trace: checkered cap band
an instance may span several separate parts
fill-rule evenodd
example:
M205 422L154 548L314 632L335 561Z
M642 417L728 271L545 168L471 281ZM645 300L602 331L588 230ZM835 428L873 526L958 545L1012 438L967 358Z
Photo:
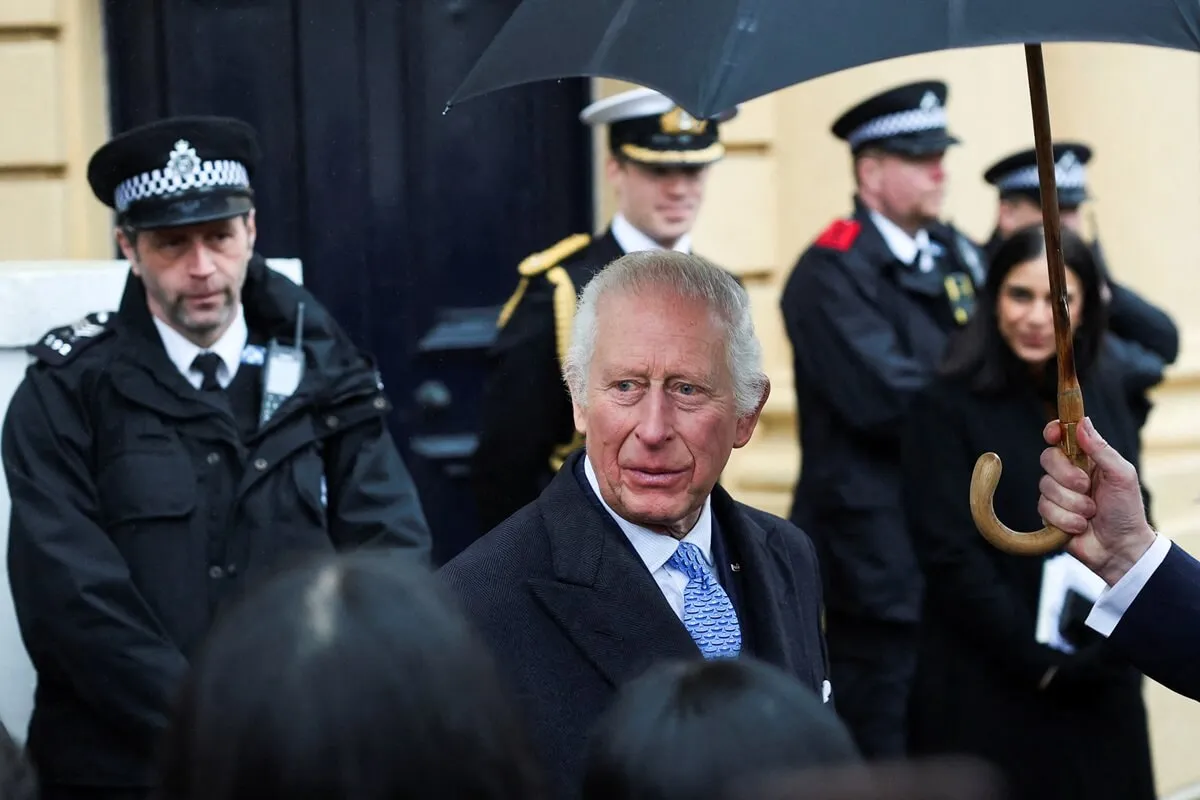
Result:
M172 195L185 190L221 187L248 188L250 184L248 170L241 162L230 160L202 161L199 167L184 175L169 169L158 169L135 176L119 184L115 192L115 209L120 212L125 211L132 203L150 198Z
M1040 180L1037 165L1030 165L1010 173L997 181L996 186L1000 191L1030 189L1040 189ZM1066 169L1056 164L1055 173L1056 186L1061 189L1084 189L1086 185L1086 168L1081 164L1077 162Z
M918 108L890 114L873 119L852 131L847 137L848 144L853 148L864 142L924 131L945 128L947 124L947 115L944 107L937 106L929 109Z

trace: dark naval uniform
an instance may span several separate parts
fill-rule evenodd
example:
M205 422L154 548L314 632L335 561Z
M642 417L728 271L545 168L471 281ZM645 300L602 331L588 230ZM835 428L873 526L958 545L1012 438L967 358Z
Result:
M7 563L21 635L39 676L28 744L47 797L142 797L152 784L156 749L170 717L174 694L195 650L224 604L289 558L366 545L390 548L427 563L429 535L414 487L385 426L389 404L373 362L356 347L310 293L253 256L240 295L249 338L231 382L223 388L207 371L199 389L171 361L147 304L146 285L131 272L117 312L92 314L70 326L53 329L29 350L35 358L11 402L3 426L2 457L12 499ZM164 160L177 138L208 160L245 134L230 122L182 120L127 133L122 146L150 149L150 160ZM139 201L157 225L240 214L238 184L222 197L208 180L202 187ZM265 347L272 339L293 346L301 303L304 371L297 387L264 422L261 417ZM121 224L146 224L146 217L122 213ZM118 158L113 149L104 149L94 164Z
M575 430L572 403L560 370L569 344L577 297L596 272L626 253L610 227L598 236L575 234L525 259L519 266L517 287L501 311L483 399L482 426L471 472L482 534L539 496L570 452L582 446L584 437ZM710 120L693 120L660 93L638 88L594 103L580 114L585 124L608 124L610 150L616 159L654 169L699 169L722 158L725 150L719 139L718 123L733 118L737 109Z
M1152 408L1149 391L1163 380L1167 366L1175 362L1179 351L1179 331L1173 320L1167 313L1127 287L1114 281L1097 237L1090 246L1097 265L1111 292L1108 308L1108 329L1102 346L1110 360L1119 366L1124 376L1123 384L1135 421L1140 429L1144 425ZM1041 208L1040 185L1035 150L1031 148L1003 157L985 171L984 180L996 188L1001 201L1014 198L1024 199ZM1053 146L1058 204L1062 210L1075 210L1089 199L1086 166L1092 158L1092 149L1080 142L1060 142ZM989 262L1003 243L1004 239L998 227L985 247Z
M983 281L983 256L967 238L947 224L927 225L928 245L907 263L894 253L871 211L856 197L853 216L833 222L799 258L782 292L781 309L793 350L802 462L790 520L813 537L822 569L832 680L839 710L866 755L894 757L904 754L905 706L915 658L915 627L919 617L921 580L901 504L900 425L913 398L933 376L950 333L964 325L973 313L976 287ZM836 135L849 141L855 152L866 145L912 157L941 152L957 141L944 130L945 86L934 81L903 86L868 100L846 113L833 127Z

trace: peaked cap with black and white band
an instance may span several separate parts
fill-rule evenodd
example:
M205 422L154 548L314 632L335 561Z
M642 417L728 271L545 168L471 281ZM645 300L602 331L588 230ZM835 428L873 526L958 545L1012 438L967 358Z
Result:
M920 81L895 87L868 98L842 114L832 125L832 133L847 143L855 154L867 147L909 156L929 155L944 151L961 140L948 132L946 108L949 87L941 81Z
M88 181L97 198L116 211L118 224L139 230L186 225L243 215L254 207L251 181L261 153L254 128L239 119L209 116L168 117L119 134L96 151L88 164Z
M1053 155L1055 162L1055 176L1059 207L1067 209L1076 208L1089 198L1086 166L1092 156L1092 150L1085 144L1074 142L1061 142L1053 145ZM984 180L997 188L1001 198L1024 195L1040 206L1040 182L1035 150L1031 148L1002 158L984 173Z

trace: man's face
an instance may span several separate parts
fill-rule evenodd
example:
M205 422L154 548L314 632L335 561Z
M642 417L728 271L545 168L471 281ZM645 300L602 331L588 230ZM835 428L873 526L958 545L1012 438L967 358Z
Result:
M598 326L595 348L587 378L587 408L574 404L575 426L586 435L586 448L605 502L625 520L681 538L693 527L733 448L748 443L767 395L766 391L754 413L740 419L736 412L733 378L727 361L725 330L702 301L682 299L667 290L653 290L636 295L616 294L602 298L597 308Z
M146 286L148 306L154 315L200 346L211 345L228 327L240 307L240 297L255 239L255 221L253 211L246 216L185 226L142 231L132 243L120 229L117 234L122 251Z
M944 200L946 175L944 167L944 151L920 156L912 156L877 151L860 155L858 167L861 195L874 201L868 203L902 227L915 229L940 218Z
M637 228L664 247L669 248L692 229L702 204L709 166L654 167L610 158L607 164L607 176L615 188L620 211Z
M1033 225L1044 224L1041 205L1029 198L1021 196L1015 196L1001 200L999 205L997 227L1002 237L1007 238L1020 229ZM1077 234L1081 232L1081 213L1078 207L1060 207L1060 223Z

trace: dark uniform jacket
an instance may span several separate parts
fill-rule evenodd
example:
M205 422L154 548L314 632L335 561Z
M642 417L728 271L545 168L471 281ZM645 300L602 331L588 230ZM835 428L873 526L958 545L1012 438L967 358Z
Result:
M898 260L859 201L851 218L834 222L800 257L784 288L780 304L793 351L803 467L793 502L792 521L813 536L821 562L829 611L873 619L911 622L917 619L920 583L901 508L899 430L912 398L929 382L941 358L948 335L965 323L973 311L975 290L982 278L982 258L977 248L951 227L936 224L927 229L936 254L936 268L926 274Z
M539 498L480 539L441 569L441 574L491 648L523 714L555 798L578 797L584 753L592 727L623 684L661 659L699 659L701 653L625 534L597 498L583 474L583 450L573 452ZM737 612L743 637L743 652L781 667L820 694L827 676L825 647L819 623L820 587L813 547L807 536L782 519L738 503L718 486L712 493L714 567Z
M571 401L560 370L568 345L578 295L596 273L625 254L610 230L594 239L584 233L572 236L522 262L518 287L501 311L497 338L490 355L491 363L484 391L479 444L471 470L481 530L486 532L538 496L570 452L583 443L574 426Z
M21 635L39 676L28 741L43 783L124 786L149 786L155 746L168 721L174 693L191 657L223 603L288 557L367 545L400 548L425 563L430 538L414 487L384 424L389 405L372 362L358 351L313 296L253 257L242 297L252 341L292 340L298 301L305 304L303 347L308 365L298 389L260 430L255 422L262 369L244 362L225 393L202 393L192 387L168 358L146 305L144 285L131 275L119 310L49 332L31 351L36 357L12 400L3 425L2 453L12 502L7 562Z

